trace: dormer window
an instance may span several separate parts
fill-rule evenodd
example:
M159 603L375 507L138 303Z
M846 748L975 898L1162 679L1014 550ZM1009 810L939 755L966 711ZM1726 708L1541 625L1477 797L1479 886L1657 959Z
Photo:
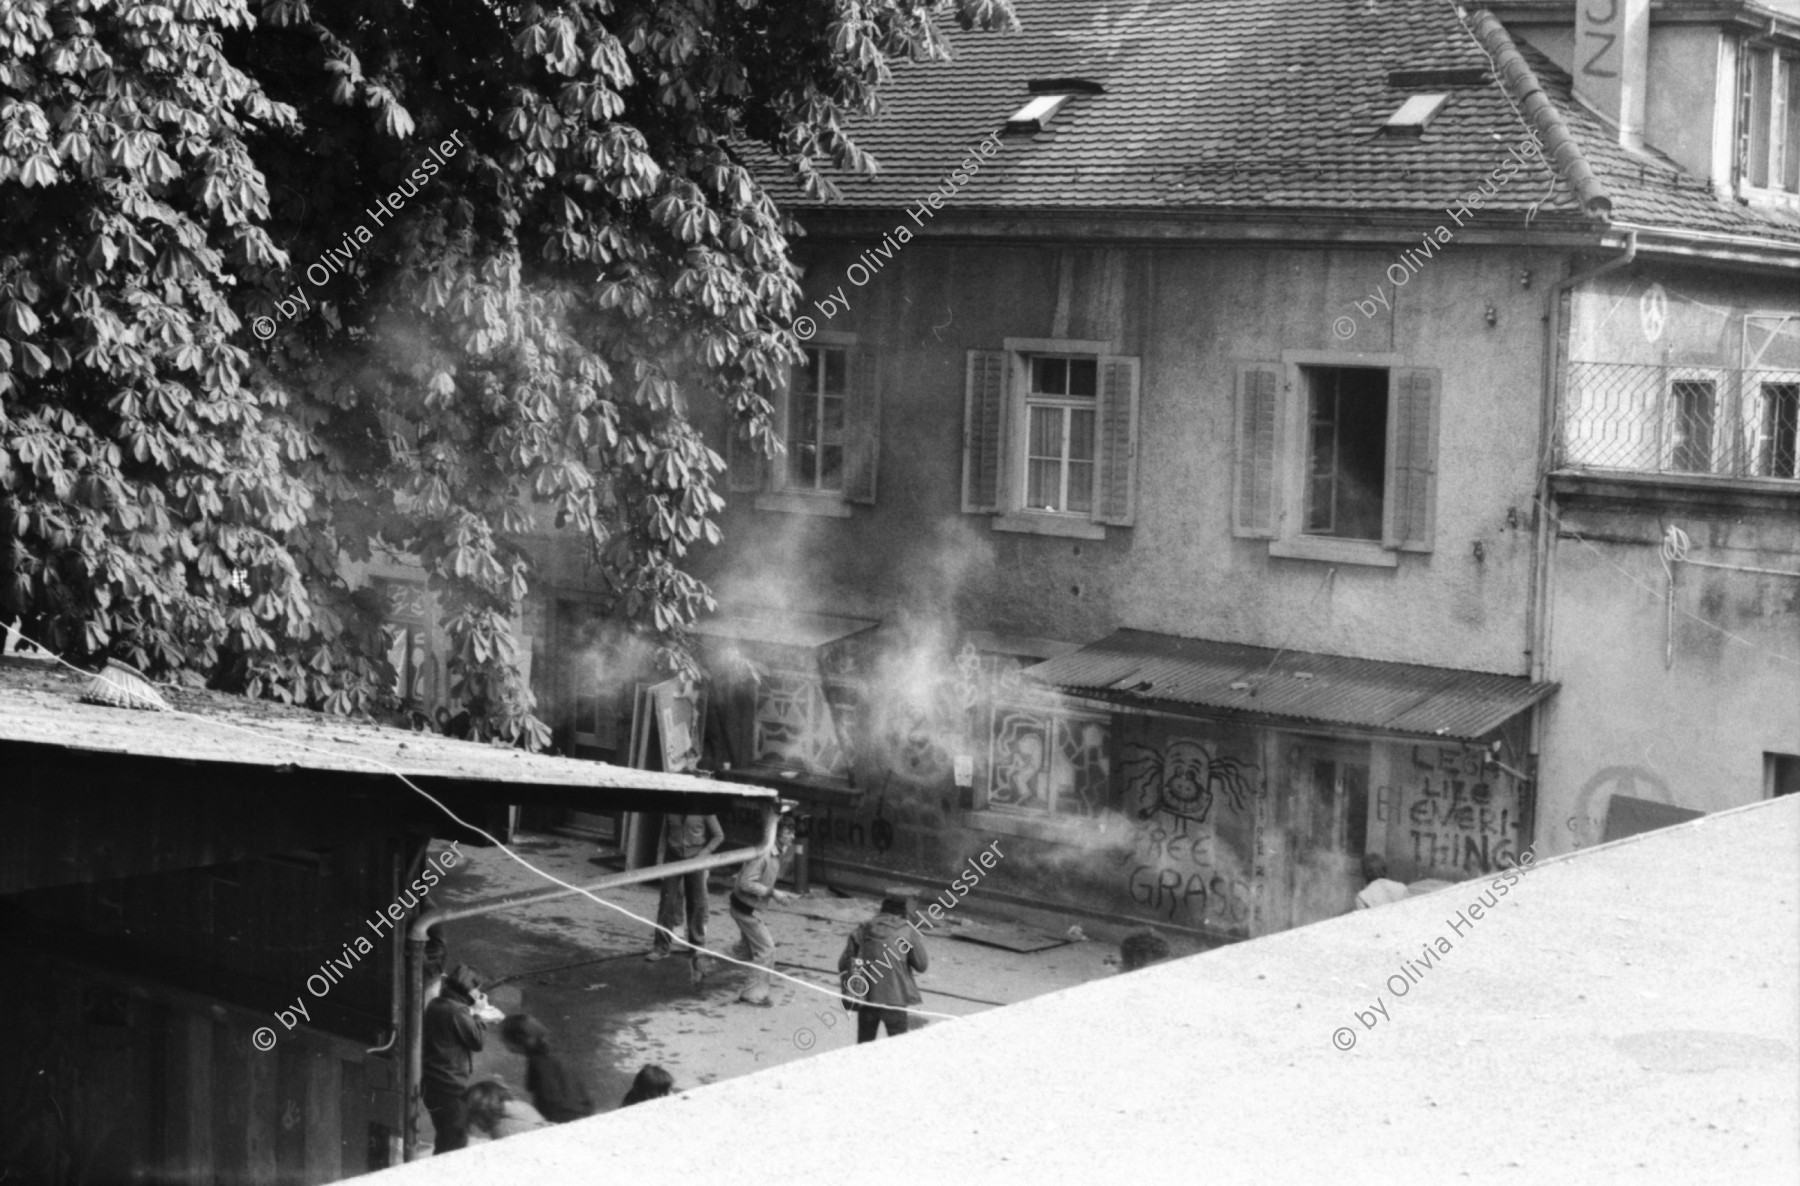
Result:
M1419 135L1443 108L1448 98L1447 93L1426 93L1411 95L1384 123L1381 130L1385 135Z
M1023 133L1032 134L1042 131L1072 96L1066 93L1036 94L1006 121L1004 131L1008 133Z
M1800 58L1771 48L1749 48L1744 76L1744 100L1741 115L1741 177L1745 185L1754 189L1800 195Z

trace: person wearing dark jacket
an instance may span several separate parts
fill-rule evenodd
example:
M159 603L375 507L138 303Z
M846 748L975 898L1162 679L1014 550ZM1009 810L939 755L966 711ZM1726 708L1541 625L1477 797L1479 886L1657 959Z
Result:
M472 1055L484 1047L485 1024L474 1014L474 1003L481 984L480 974L469 965L459 964L443 978L440 991L425 1007L422 1024L421 1094L435 1131L434 1153L443 1153L467 1146L467 1117L463 1096L472 1072Z
M527 1058L525 1088L538 1112L550 1122L559 1124L591 1115L594 1107L586 1086L561 1060L550 1052L546 1027L525 1013L506 1017L501 1027L501 1036L506 1048Z
M859 997L865 1002L858 1007L858 1044L874 1040L883 1024L891 1038L908 1032L910 1015L905 1008L920 1004L922 999L912 973L928 971L928 955L921 935L907 919L912 890L904 886L887 888L879 914L852 933L839 960L840 977L847 995Z

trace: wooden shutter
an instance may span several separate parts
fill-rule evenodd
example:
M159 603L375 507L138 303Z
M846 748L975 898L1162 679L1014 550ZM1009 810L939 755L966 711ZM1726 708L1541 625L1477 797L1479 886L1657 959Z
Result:
M1128 527L1134 523L1137 474L1139 388L1140 360L1131 357L1105 356L1099 359L1096 485L1092 518L1097 522Z
M846 350L847 368L845 459L845 496L849 501L869 505L875 503L879 444L880 401L875 360L871 351L860 347L851 347Z
M1271 364L1245 364L1238 366L1235 417L1235 452L1232 529L1235 536L1250 538L1275 538L1278 526L1276 495L1278 477L1277 450L1282 368Z
M1387 456L1384 502L1383 546L1410 551L1431 551L1434 539L1438 421L1440 374L1435 368L1397 368L1390 372Z
M962 510L971 513L998 511L1001 505L1004 467L1005 426L1009 391L1009 354L1004 351L969 350L967 356Z

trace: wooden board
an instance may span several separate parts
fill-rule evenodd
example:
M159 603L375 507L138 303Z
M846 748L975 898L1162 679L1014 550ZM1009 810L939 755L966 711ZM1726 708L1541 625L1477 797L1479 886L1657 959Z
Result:
M1065 945L1072 941L1067 938L1009 923L976 923L950 929L948 937L1020 953L1031 953Z

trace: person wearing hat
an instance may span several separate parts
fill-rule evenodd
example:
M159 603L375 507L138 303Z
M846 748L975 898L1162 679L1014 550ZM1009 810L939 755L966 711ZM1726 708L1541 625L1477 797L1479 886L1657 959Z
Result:
M435 1131L434 1154L465 1148L468 1138L464 1093L472 1073L472 1055L484 1047L485 1025L474 1011L482 980L478 970L461 963L442 978L441 988L425 1007L422 1023L421 1094Z
M766 969L774 967L775 944L763 914L769 902L788 902L795 896L776 887L783 862L793 849L797 825L791 815L783 815L777 823L775 848L745 862L740 868L730 898L730 913L742 936L742 948L752 962ZM765 969L753 972L738 998L741 1003L771 1008L770 987L771 977Z
M904 885L886 888L879 914L856 929L848 938L839 962L840 977L846 996L861 998L860 1006L845 1005L858 1011L858 1044L874 1040L884 1024L889 1037L907 1033L911 1015L905 1010L922 1002L913 974L928 971L929 959L922 937L907 917L915 891Z

